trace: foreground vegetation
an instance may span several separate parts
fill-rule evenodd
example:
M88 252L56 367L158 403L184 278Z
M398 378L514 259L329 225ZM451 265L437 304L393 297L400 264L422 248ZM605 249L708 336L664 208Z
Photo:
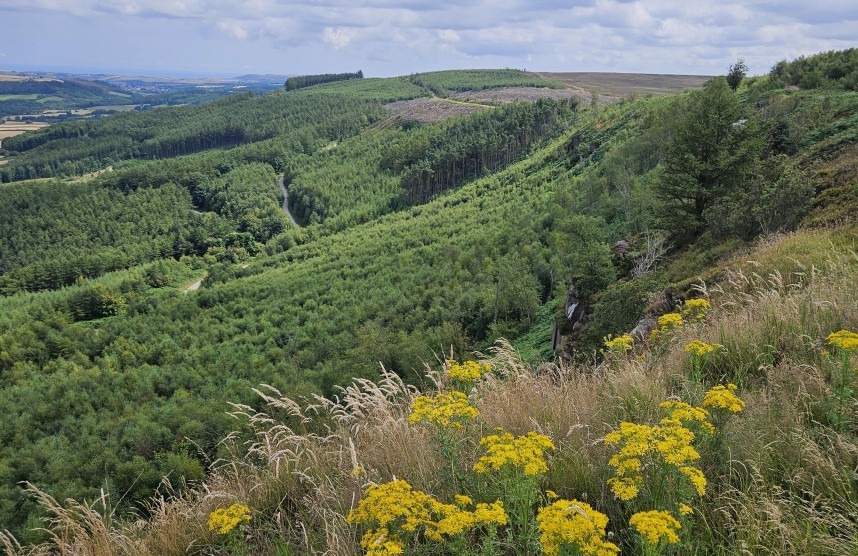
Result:
M214 554L358 553L360 543L371 554L492 554L546 553L597 546L600 553L790 554L847 554L856 551L858 498L848 472L855 467L855 381L858 308L853 293L858 260L853 249L825 251L826 263L789 281L778 264L800 244L825 249L825 234L805 232L771 239L758 245L746 262L727 265L723 288L707 291L709 303L690 303L679 328L666 329L648 346L609 344L601 366L530 366L523 364L509 345L501 342L481 364L433 364L422 392L387 372L379 382L360 380L342 391L339 400L295 401L268 386L257 391L266 408L235 406L234 416L254 433L250 444L233 443L234 455L219 462L205 483L181 494L169 489L153 503L146 523L113 522L109 498L62 509L49 495L32 490L49 511L56 536L49 545L19 551L7 537L10 553L185 554L187 550ZM632 443L647 439L647 432L680 435L639 452ZM638 489L632 496L617 479L631 479ZM708 354L689 348L696 343L715 346Z
M371 509L354 505L371 481L421 498L424 530L387 530L386 541L419 553L537 552L550 515L562 519L568 501L588 514L600 541L634 553L641 545L628 525L636 512L670 511L681 526L676 552L738 553L742 541L773 551L777 542L843 548L852 523L828 522L804 534L793 524L765 539L751 538L750 519L727 503L760 472L792 495L824 500L811 508L846 508L856 500L844 482L821 491L817 476L771 442L782 426L793 426L844 474L854 431L850 385L830 367L841 352L821 353L830 333L856 328L846 284L853 275L857 95L836 89L790 90L741 84L735 93L721 77L686 95L582 107L564 100L514 104L431 125L387 117L381 102L438 93L470 79L474 88L530 83L521 72L452 72L383 80L352 79L258 97L243 95L210 105L59 127L18 139L19 152L6 177L18 182L21 171L61 175L110 163L114 169L85 181L31 181L0 186L0 198L12 215L0 242L0 408L8 425L0 429L0 521L27 544L49 541L40 518L57 515L55 544L83 542L104 533L106 552L177 553L191 546L201 553L355 553L366 530L380 534ZM624 421L687 444L678 476L669 465L657 479L632 479L641 496L623 499L610 460L626 441L610 433ZM755 429L749 418L778 383L777 373L814 367L816 383L784 384L812 392L799 403L784 392L786 417L772 416L771 437L730 436ZM429 361L487 350L502 336L512 342L489 362L493 369L474 389L434 373L417 373ZM478 413L453 431L408 421L418 389L431 400L434 389ZM481 458L523 438L540 456L521 477L502 464L483 474L473 467ZM665 401L684 402L690 414L712 411L692 435L669 426ZM729 421L705 403L707 391L721 384L747 402ZM480 526L443 549L428 542L444 518ZM104 491L115 497L108 524L86 509ZM762 301L777 294L800 309L775 320ZM252 423L240 431L224 410L231 401ZM738 253L762 266L752 270L718 261ZM282 214L281 175L298 228ZM91 501L63 512L52 501L68 498ZM707 300L715 307L704 323L690 322ZM751 318L736 338L725 318ZM813 229L763 242L757 239L801 226ZM791 472L807 473L809 485L785 483ZM357 385L337 404L330 400L353 379ZM643 347L647 321L662 329ZM652 523L658 516L643 513L633 523ZM659 469L658 453L647 450L652 469ZM501 499L502 483L520 497ZM752 272L774 280L760 285Z

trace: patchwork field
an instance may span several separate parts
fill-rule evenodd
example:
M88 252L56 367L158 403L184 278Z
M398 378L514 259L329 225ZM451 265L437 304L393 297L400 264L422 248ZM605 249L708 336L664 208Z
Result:
M20 122L4 122L0 124L0 142L4 139L18 135L27 131L36 130L47 126L50 124L43 122L22 123Z
M678 92L688 89L701 87L711 76L619 73L581 72L541 72L533 75L559 82L601 95L617 97L623 97L629 95L661 95Z

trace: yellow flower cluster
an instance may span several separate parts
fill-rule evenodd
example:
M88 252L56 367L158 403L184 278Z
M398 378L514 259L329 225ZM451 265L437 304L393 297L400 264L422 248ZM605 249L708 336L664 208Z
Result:
M225 509L219 508L211 513L208 520L208 526L209 530L222 535L228 534L239 525L250 521L251 517L249 507L245 505L236 503Z
M476 382L485 374L491 371L491 366L487 363L479 363L475 361L467 361L462 364L456 364L451 362L448 371L448 375L451 379L466 382Z
M579 554L595 556L616 556L619 552L619 547L605 540L606 529L608 519L606 515L593 509L589 504L575 500L561 499L539 510L536 518L543 552L547 556L558 556L563 546L574 547Z
M480 412L469 403L466 395L460 392L454 391L450 393L442 393L432 397L420 396L415 399L412 406L412 411L408 418L410 423L415 424L424 420L443 427L458 429L463 428L463 423L478 416Z
M476 504L474 510L470 511L458 505L444 504L436 501L433 505L433 513L438 516L437 521L426 524L425 533L430 540L441 541L445 537L454 537L465 533L480 525L492 525L497 526L506 524L508 520L502 501L498 500L490 504L480 503Z
M465 508L474 505L469 497L461 495L456 497L456 504L444 504L425 492L414 490L405 480L397 479L381 485L371 485L365 490L365 495L356 508L349 513L347 520L351 523L363 523L371 526L360 542L369 556L385 556L403 553L405 543L402 534L416 534L421 527L427 539L437 541L462 534L481 525L499 526L507 524L507 517L501 501L496 501L490 504L478 503L472 511Z
M534 476L545 473L548 469L545 459L544 452L555 447L548 437L532 431L517 438L506 431L501 434L490 435L481 439L480 443L486 448L486 454L479 458L473 469L479 473L486 473L492 470L499 470L508 464L522 470L525 475Z
M684 349L686 353L689 353L699 357L707 355L722 347L720 344L714 343L710 344L699 340L694 340L687 344Z
M828 344L832 346L848 352L858 350L858 333L846 330L842 330L830 334L826 337Z
M630 334L625 334L612 339L609 337L605 338L604 345L608 350L615 351L627 351L632 349L634 341L634 339Z
M385 528L378 528L367 532L362 538L360 545L366 550L366 556L397 556L404 553L404 541L395 537L391 539L389 531Z
M699 425L705 431L710 434L714 433L714 427L709 421L709 413L704 409L699 407L695 407L685 402L671 400L660 403L659 408L670 410L670 415L659 422L663 425L674 425L685 426L692 429Z
M683 503L679 503L679 511L682 516L687 516L693 514L694 511L692 507Z
M666 313L668 314L661 315L658 319L658 325L660 330L671 330L680 327L683 323L682 316L678 313Z
M711 308L710 302L705 299L700 298L696 299L690 299L685 302L682 309L682 316L686 318L689 321L693 322L702 320L705 316L706 312Z
M609 479L608 483L619 499L628 500L635 498L644 482L643 472L647 463L655 465L663 464L673 466L682 474L688 478L699 495L705 494L706 480L701 471L688 464L699 459L701 454L690 444L696 437L691 430L669 420L660 425L652 426L627 422L621 422L619 430L606 434L605 443L609 445L621 445L619 450L608 462L615 470L616 476Z
M715 386L705 393L703 403L703 407L709 407L726 409L734 413L741 411L746 403L734 393L738 389L735 384L730 383L726 387L722 385Z
M663 335L672 331L682 326L684 322L680 313L669 313L662 315L658 318L658 325L657 329L653 330L651 336L651 340L658 341Z
M679 541L677 531L681 529L681 524L668 511L652 510L634 513L629 522L638 532L645 541L658 547L665 540L669 545Z

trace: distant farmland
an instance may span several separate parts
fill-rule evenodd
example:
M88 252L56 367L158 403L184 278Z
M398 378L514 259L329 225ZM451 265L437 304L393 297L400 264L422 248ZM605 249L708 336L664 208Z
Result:
M29 123L13 122L4 122L0 124L0 141L7 138L15 136L28 131L36 130L49 125L48 123L38 122Z
M576 88L606 96L617 97L623 97L629 95L660 95L679 92L688 89L701 87L712 76L620 73L576 72L552 73L541 72L534 74L540 77L560 82Z

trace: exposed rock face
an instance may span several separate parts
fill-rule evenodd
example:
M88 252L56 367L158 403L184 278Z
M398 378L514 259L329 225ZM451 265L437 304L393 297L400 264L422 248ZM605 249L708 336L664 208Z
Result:
M572 351L579 335L586 323L590 308L587 304L582 291L573 283L568 289L563 309L563 315L557 315L552 336L552 349L561 351L561 357L568 358Z
M651 314L646 314L637 324L629 334L634 337L636 342L644 342L649 338L653 330L657 327L658 321L656 317Z
M611 245L611 254L620 259L624 258L631 248L631 244L625 240L620 240Z
M573 326L580 320L584 310L585 303L582 295L579 289L572 283L567 293L565 304L565 312L568 324Z

